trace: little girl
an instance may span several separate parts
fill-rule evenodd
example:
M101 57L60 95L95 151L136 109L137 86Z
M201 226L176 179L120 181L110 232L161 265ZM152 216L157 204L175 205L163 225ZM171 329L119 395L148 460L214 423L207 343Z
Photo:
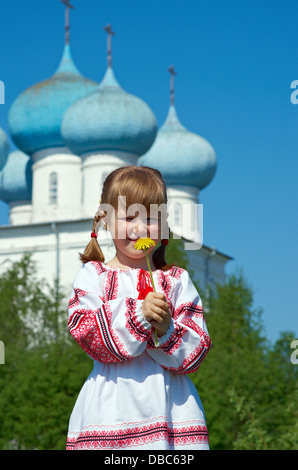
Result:
M67 441L67 449L130 450L184 450L209 449L208 435L203 408L196 389L187 374L197 370L212 344L204 320L201 300L186 270L175 266L169 267L165 260L165 250L168 240L162 238L160 247L153 252L154 247L149 248L147 252L152 269L156 293L152 288L145 251L135 249L135 244L138 238L149 237L157 243L160 237L161 221L159 217L149 218L151 204L167 204L166 188L160 173L156 170L146 167L129 166L115 170L105 180L99 209L94 221L90 241L81 257L83 264L73 284L72 296L69 302L69 330L77 342L94 361L94 368L79 394L70 419ZM105 265L104 257L96 238L99 223L107 214L101 209L109 204L114 209L113 216L105 218L115 244L116 256ZM142 204L147 210L147 220L128 216L118 202L125 195L127 207L135 203ZM156 328L158 337L158 345L154 342ZM119 238L119 232L126 234Z

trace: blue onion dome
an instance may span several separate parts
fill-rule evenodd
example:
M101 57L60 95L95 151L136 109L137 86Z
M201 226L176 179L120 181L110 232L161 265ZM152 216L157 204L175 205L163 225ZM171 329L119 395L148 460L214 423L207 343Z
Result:
M207 186L215 175L217 165L215 151L208 141L198 135L187 130L181 123L179 119L174 105L171 104L166 120L157 134L156 140L148 152L141 157L138 161L139 165L149 166L158 169L162 174L165 181L166 185L187 185L202 189Z
M32 159L20 150L17 150L10 153L6 163L0 174L0 199L7 203L19 201L31 201L32 195Z
M30 155L35 152L47 148L65 146L60 129L63 116L67 108L78 99L92 92L98 87L98 83L90 80L82 76L76 67L72 59L69 44L65 44L62 58L58 68L54 75L50 78L29 88L20 94L13 103L9 111L8 118L9 130L13 140L19 149Z
M112 68L108 66L104 77L97 90L72 104L65 113L61 128L61 132L66 144L71 151L79 155L89 152L118 151L132 154L139 156L146 152L153 144L157 131L157 121L149 106L141 99L123 90L117 81Z
M0 128L0 171L1 171L5 164L8 156L9 150L9 142L8 138L6 134L2 128Z

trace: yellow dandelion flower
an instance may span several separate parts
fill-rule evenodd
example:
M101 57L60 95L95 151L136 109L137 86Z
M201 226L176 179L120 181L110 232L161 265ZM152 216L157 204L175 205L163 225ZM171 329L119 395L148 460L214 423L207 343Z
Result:
M152 239L148 238L139 238L136 242L134 246L135 246L135 249L140 250L146 250L150 248L151 246L155 246L156 244Z

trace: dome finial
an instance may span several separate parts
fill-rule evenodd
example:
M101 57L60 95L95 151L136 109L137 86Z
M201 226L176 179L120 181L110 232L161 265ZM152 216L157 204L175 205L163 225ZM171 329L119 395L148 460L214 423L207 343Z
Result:
M175 104L175 91L174 82L174 78L177 74L174 69L174 66L170 66L168 69L168 73L169 72L171 76L170 77L170 102L173 107Z
M65 6L65 44L68 45L69 45L70 27L70 16L69 14L70 8L72 9L76 8L74 6L70 4L70 0L60 0Z
M103 28L107 33L107 52L108 64L108 68L111 68L112 66L112 52L111 37L115 35L115 34L112 30L111 24L107 24L107 26Z

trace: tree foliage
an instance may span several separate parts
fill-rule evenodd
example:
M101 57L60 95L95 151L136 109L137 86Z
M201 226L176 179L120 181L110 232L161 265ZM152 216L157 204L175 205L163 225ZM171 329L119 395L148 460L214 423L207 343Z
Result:
M64 449L69 417L77 395L91 369L92 363L66 332L67 313L62 295L57 296L56 289L35 278L36 268L30 255L25 255L21 261L12 265L8 271L0 277L0 338L5 346L5 364L0 365L0 449L37 449L41 450Z
M206 308L206 319L213 346L200 368L191 378L198 389L205 411L210 437L211 449L298 449L297 383L298 367L290 362L292 332L282 333L278 341L272 346L264 337L260 311L253 309L253 293L241 273L230 277L224 285L218 285L215 291L203 296L203 303ZM7 272L0 277L0 339L5 345L5 364L0 364L0 449L37 449L41 450L64 449L69 417L78 394L92 367L92 362L73 340L66 329L67 317L66 303L63 293L57 293L56 287L36 279L36 268L30 256L26 255L20 262L11 265ZM187 260L181 249L181 240L172 240L167 250L168 262L177 264L187 268Z
M252 291L241 273L229 277L225 285L217 285L216 291L208 298L208 312L205 316L213 346L197 373L192 378L200 394L205 410L210 436L211 449L298 449L297 418L297 389L298 367L290 362L291 352L290 346L294 333L282 333L280 338L273 347L264 336L260 310L254 310Z

